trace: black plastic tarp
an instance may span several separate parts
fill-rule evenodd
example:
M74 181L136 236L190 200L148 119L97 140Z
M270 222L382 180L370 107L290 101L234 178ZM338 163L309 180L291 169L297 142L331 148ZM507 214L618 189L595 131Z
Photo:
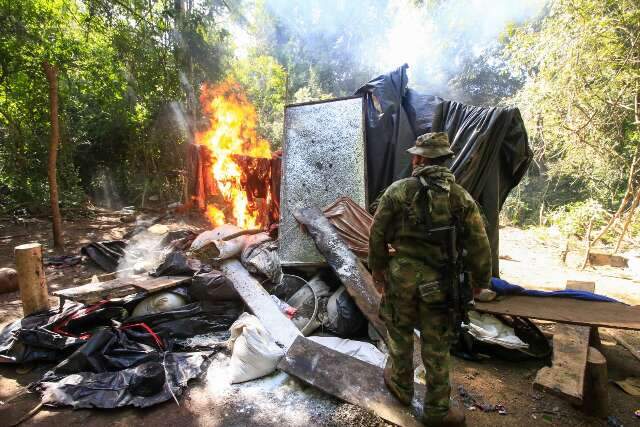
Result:
M520 181L533 158L523 120L517 108L484 107L471 106L430 95L421 94L407 87L406 64L392 72L379 76L362 87L355 93L364 95L366 106L367 146L367 164L369 200L374 200L394 181L411 176L411 155L405 151L414 144L416 137L428 132L444 131L448 133L455 156L450 166L456 177L457 182L467 189L480 205L488 223L487 231L492 249L493 275L499 277L498 258L499 241L498 236L499 212L509 193Z
M241 311L241 303L233 301L198 301L163 312L134 317L128 316L135 306L143 301L143 295L137 294L115 301L105 301L89 306L68 302L58 311L51 310L28 316L5 327L0 333L0 363L57 362L47 373L29 389L41 391L44 403L52 405L70 405L76 408L112 408L127 405L145 407L179 396L188 380L201 374L212 351L183 353L179 351L183 347L179 341L202 334L224 335ZM183 294L189 290L177 287L173 292ZM219 347L219 343L215 341L201 347Z
M42 395L42 402L47 405L58 406L70 405L74 408L115 408L129 405L137 407L148 407L180 396L188 381L201 375L206 367L206 362L212 352L176 353L166 353L158 354L160 361L151 363L158 363L164 371L165 376L162 380L159 391L152 393L141 393L140 387L134 387L137 383L139 367L131 367L119 371L91 372L82 372L70 375L57 380L40 382L35 387Z

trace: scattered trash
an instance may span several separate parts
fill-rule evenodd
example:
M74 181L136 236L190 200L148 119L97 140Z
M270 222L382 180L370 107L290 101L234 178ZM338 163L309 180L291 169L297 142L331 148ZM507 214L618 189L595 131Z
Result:
M634 411L634 415L639 418L640 418L640 409Z
M508 415L507 410L503 404L490 404L479 402L477 398L469 393L462 385L458 385L458 392L460 396L463 400L464 405L468 410L479 409L485 412L496 412L501 415Z
M629 377L623 380L615 381L613 382L620 387L624 391L628 394L635 396L640 396L640 377Z
M231 372L231 383L237 383L244 382L265 376L275 371L279 360L283 357L284 353L260 322L258 318L248 313L243 313L237 321L230 327L231 335L229 342L229 347L232 352L230 364Z
M608 417L607 418L607 426L610 427L624 427L623 423L621 422L619 418L613 415L612 415Z
M82 257L78 255L79 256L65 255L59 256L51 256L43 258L43 263L45 266L57 269L67 268L82 263Z
M277 305L281 312L286 315L289 319L291 319L296 315L297 311L297 309L291 306L287 303L283 301L282 301L277 297L275 295L271 295L272 298Z

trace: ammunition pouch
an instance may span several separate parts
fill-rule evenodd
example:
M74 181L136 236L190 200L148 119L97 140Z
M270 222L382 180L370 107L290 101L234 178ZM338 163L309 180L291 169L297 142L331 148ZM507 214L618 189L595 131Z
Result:
M418 293L421 298L429 298L435 294L442 291L440 281L432 281L430 282L423 283L417 286Z

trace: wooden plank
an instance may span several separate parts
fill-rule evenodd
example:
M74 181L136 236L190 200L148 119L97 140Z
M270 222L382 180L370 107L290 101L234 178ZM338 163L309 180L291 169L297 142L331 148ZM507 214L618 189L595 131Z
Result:
M476 311L494 314L511 315L570 324L604 327L619 329L640 330L640 306L630 306L620 303L589 301L566 298L550 297L516 296L506 296L492 302L476 302L474 307Z
M72 288L56 291L52 294L59 297L86 304L93 304L104 299L122 297L141 291L135 286L147 282L155 283L164 282L174 283L173 286L191 281L190 277L169 276L156 278L146 275L133 275L125 278L120 278L104 282L92 283Z
M149 293L153 293L185 284L190 283L193 277L187 276L161 276L159 277L155 277L145 281L140 281L132 283L133 286Z
M589 327L558 324L553 337L553 356L552 367L544 367L538 371L534 383L535 388L543 389L567 399L577 405L582 404L584 387L585 373L589 344Z
M301 379L307 383L320 389L349 403L368 409L380 417L390 422L402 426L410 427L423 425L415 418L410 408L403 405L389 392L384 383L382 369L353 357L345 355L306 338L300 335L294 342L280 362L278 368ZM416 395L413 402L418 402L418 406L422 406L424 394L424 386L416 385Z
M304 226L313 239L317 248L344 285L347 291L358 307L385 341L387 337L386 327L378 315L378 309L380 304L381 296L374 286L371 275L358 258L353 253L335 228L323 214L321 210L315 207L297 210L294 214L295 218Z
M292 345L294 341L301 333L295 326L292 321L284 316L272 298L256 279L251 276L238 260L234 259L224 260L221 266L221 270L231 282L237 292L250 309L255 316L259 318L263 325L269 332L277 343L284 347L285 351Z
M566 289L580 290L590 292L592 293L595 292L595 282L591 281L585 281L567 280L566 287Z
M585 386L585 378L590 336L592 327L584 326L558 324L553 337L553 357L552 366L543 368L537 374L534 383L535 388L543 389L565 398L578 405L582 404ZM587 282L567 281L566 289L580 289L592 293L595 289L595 282Z

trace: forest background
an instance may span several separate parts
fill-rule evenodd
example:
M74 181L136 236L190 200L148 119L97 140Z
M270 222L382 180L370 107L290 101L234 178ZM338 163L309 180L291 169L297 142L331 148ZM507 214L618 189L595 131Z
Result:
M593 229L592 239L619 246L622 235L639 236L640 161L640 3L636 0L531 0L527 1L427 0L0 0L0 215L50 214L49 168L52 128L50 97L52 77L57 84L57 178L59 202L63 216L72 216L90 203L114 208L143 204L151 194L168 203L180 200L182 188L178 172L185 167L184 145L206 124L198 100L203 84L235 79L257 108L260 134L276 149L281 146L284 106L289 103L350 95L371 78L409 63L409 85L419 91L476 105L519 107L525 120L535 159L524 181L514 190L503 209L502 222L520 225L553 225L568 235L582 236Z

